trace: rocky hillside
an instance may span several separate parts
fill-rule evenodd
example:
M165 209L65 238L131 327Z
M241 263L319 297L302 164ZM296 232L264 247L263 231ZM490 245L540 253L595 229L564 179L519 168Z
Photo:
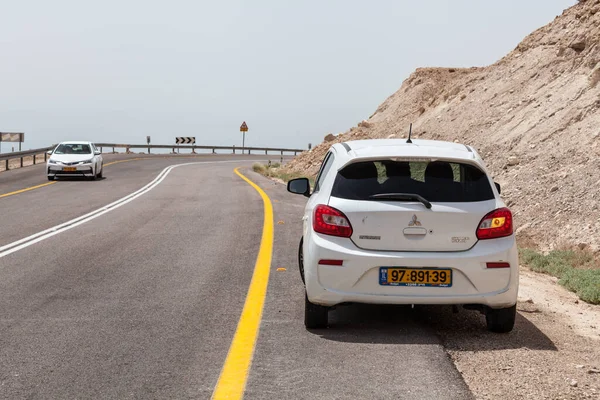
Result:
M600 0L587 0L567 9L551 23L529 35L510 53L493 65L482 68L459 69L453 68L418 68L402 85L400 89L381 104L372 116L343 134L329 135L324 143L297 157L287 168L294 172L306 171L315 174L326 151L332 143L367 138L407 137L409 124L413 122L413 136L421 138L456 141L474 146L485 159L495 178L503 186L503 196L515 214L519 237L543 249L570 246L589 247L597 251L600 245Z

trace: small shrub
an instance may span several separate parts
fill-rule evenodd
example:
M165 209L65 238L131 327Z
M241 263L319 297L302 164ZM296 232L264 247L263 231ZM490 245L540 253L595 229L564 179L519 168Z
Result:
M589 252L581 250L555 250L546 255L541 254L531 249L524 249L520 251L521 262L534 271L551 275L559 278L559 284L572 291L578 295L580 299L589 303L596 304L600 304L600 267L595 262L593 255Z
M584 301L594 304L600 304L600 270L588 269L584 270L576 269L569 269L558 282L568 289L574 292Z
M283 169L281 169L281 165L278 163L273 163L270 165L264 165L256 162L253 166L253 170L258 173L270 178L274 178L279 179L286 183L290 180L303 177L308 177L304 174L293 172L287 172ZM311 186L314 187L314 176L308 176Z
M258 163L255 163L252 168L253 168L253 171L261 174L265 174L267 170L266 166L262 164Z

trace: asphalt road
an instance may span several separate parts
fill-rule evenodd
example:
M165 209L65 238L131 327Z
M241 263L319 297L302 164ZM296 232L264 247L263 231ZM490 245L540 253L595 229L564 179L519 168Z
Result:
M129 398L210 398L226 360L250 284L263 231L263 204L256 190L233 173L236 166L267 193L274 207L274 243L270 275L262 321L245 392L246 399L471 399L470 393L421 311L403 307L342 307L331 313L331 329L309 332L303 328L303 288L297 270L296 257L304 198L286 193L284 187L248 171L253 161L247 156L205 156L193 158L155 158L108 165L105 180L96 182L76 180L59 183L0 198L0 247L107 205L145 186L170 164L204 162L174 169L156 187L136 199L97 218L0 258L0 398L14 399ZM0 174L0 195L44 183L43 168L31 167Z

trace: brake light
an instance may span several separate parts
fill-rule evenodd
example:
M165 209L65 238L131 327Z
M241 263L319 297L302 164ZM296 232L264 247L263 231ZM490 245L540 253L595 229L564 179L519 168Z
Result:
M479 240L483 240L506 237L513 234L513 220L511 211L507 208L500 208L489 213L482 219L477 230L476 235Z
M340 211L334 208L324 205L319 205L315 208L313 222L313 231L327 235L348 238L352 236L353 230L349 221L345 215Z

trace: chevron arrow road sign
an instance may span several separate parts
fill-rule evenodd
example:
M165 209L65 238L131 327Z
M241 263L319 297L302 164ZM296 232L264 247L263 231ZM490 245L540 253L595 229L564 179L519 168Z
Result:
M176 144L196 144L196 140L195 137L176 137Z

